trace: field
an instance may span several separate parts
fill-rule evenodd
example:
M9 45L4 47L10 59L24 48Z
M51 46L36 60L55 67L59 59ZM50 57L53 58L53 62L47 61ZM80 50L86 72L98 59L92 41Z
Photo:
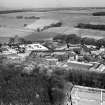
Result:
M28 24L32 23L36 21L36 19L17 19L16 16L24 16L22 17L28 16L26 17L33 16L40 17L42 19L54 19L59 20L63 23L62 27L58 28L51 28L47 30L45 30L45 33L48 35L42 34L44 33L38 33L38 35L35 31L34 35L37 36L37 37L34 37L37 41L37 38L38 36L42 36L42 39L52 38L51 33L53 36L57 35L53 33L69 34L74 33L79 35L80 36L87 36L96 38L100 39L100 38L104 37L105 33L105 31L100 31L85 29L77 29L73 27L80 23L96 23L105 24L105 17L103 16L92 16L93 11L94 12L105 11L105 9L91 8L81 8L83 9L77 8L68 8L66 9L55 9L49 10L51 9L45 10L41 9L41 11L39 8L39 11L34 9L33 11L12 13L6 14L0 14L0 37L7 37L7 36L11 37L17 35L21 36L22 37L27 36L32 34L34 33L33 32L25 30L24 28L24 24ZM50 32L50 36L49 34ZM45 35L45 37L43 36ZM33 39L33 37L31 38Z

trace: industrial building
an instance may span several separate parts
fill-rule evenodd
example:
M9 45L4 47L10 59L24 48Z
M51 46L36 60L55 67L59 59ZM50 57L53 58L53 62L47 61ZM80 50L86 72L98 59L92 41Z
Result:
M33 44L35 43L26 45L25 49L27 50L25 51L48 51L48 48L38 43Z
M72 105L105 105L105 90L103 89L94 88L81 86L75 85L72 90L71 93L72 101Z

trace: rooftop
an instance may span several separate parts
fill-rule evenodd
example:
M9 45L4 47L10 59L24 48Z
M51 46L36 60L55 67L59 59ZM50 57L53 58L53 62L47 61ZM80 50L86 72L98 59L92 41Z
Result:
M104 89L92 88L88 87L80 86L75 85L73 89L72 90L71 95L72 93L72 99L73 105L105 105L105 90Z

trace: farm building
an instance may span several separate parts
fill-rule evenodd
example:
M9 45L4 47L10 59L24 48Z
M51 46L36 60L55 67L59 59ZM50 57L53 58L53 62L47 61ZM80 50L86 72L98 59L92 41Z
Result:
M57 20L49 19L40 19L34 22L35 23L30 24L25 27L27 29L34 30L38 32L42 31L51 27L57 27L61 26L61 22Z
M94 64L81 62L75 61L68 61L67 64L71 69L78 70L89 70L93 65Z
M38 44L30 44L26 45L25 49L26 47L26 51L48 51L48 48L42 45L37 43Z
M92 88L88 87L80 86L75 85L72 90L71 95L72 101L72 105L105 105L105 90L104 89Z

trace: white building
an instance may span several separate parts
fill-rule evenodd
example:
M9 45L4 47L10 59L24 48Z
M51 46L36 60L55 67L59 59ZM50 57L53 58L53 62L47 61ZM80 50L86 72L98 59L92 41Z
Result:
M61 23L60 21L51 19L40 19L34 22L35 23L30 24L25 27L27 29L38 31L41 31L48 28L52 26L54 26Z
M26 47L26 51L48 51L48 48L40 44L29 44L27 45L26 45L25 49Z
M2 48L2 54L6 55L11 54L16 54L18 52L14 49L10 48Z

